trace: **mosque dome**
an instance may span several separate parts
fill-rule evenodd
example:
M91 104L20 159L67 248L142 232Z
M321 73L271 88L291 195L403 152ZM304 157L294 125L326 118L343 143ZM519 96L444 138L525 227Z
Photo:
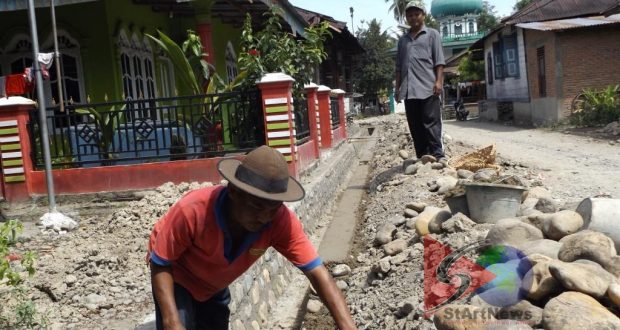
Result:
M483 8L483 0L433 0L431 6L431 15L436 18L440 18L453 15L456 16L462 16L466 14L480 13Z

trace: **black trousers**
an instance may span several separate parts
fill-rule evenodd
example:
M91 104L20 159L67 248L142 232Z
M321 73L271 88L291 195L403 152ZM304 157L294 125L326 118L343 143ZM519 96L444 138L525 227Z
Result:
M176 305L179 315L181 321L187 330L228 330L230 311L228 307L230 300L230 293L227 287L205 302L196 301L191 295L189 291L180 285L175 283L174 286L174 292ZM156 330L164 330L160 308L154 296L156 313Z
M405 106L406 116L410 132L412 137L417 158L427 155L432 155L438 159L445 156L442 141L442 126L440 106L440 101L438 96L432 96L426 99L409 99L405 100Z

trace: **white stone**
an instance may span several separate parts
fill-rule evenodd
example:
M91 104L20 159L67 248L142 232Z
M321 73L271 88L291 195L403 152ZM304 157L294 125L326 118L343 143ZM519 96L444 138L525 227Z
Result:
M344 264L338 264L340 265L336 265L332 270L332 275L335 277L343 276L348 275L351 273L351 269L348 265Z
M595 263L581 263L577 262L567 263L557 261L549 264L549 270L553 277L568 290L584 293L597 298L602 298L607 291L609 286L615 277L605 270L599 265Z
M246 330L246 328L241 320L237 319L230 325L232 326L232 330Z
M322 306L322 304L319 300L311 299L310 299L307 304L307 308L308 312L313 313L318 313L320 310Z
M48 229L50 228L58 232L58 231L65 230L69 231L73 230L78 227L78 223L69 217L62 214L58 212L50 212L44 214L40 219L41 224L44 228Z
M257 304L259 302L260 298L260 289L257 283L254 283L251 289L251 299L253 304Z
M70 286L76 282L77 282L77 277L73 275L67 275L65 278L65 283L69 286Z
M612 283L609 287L607 293L608 298L618 307L620 308L620 283L615 282L617 283Z

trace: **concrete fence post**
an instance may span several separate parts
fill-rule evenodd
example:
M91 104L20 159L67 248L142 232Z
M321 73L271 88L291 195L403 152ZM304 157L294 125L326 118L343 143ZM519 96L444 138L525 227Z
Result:
M35 104L32 100L21 97L11 97L0 99L0 155L2 163L2 192L4 199L10 202L27 200L30 197L31 175L33 168L31 138L28 125L29 119L29 112L34 108Z
M336 89L331 91L332 94L336 95L338 99L339 109L339 117L341 130L342 134L342 138L345 139L347 138L346 125L346 117L345 112L344 97L346 92L340 89Z
M332 135L331 118L331 109L330 94L331 90L328 86L320 85L317 91L317 96L319 108L319 120L320 130L321 148L326 149L332 147L332 143L333 139Z
M265 121L265 130L266 144L271 147L275 148L284 155L289 165L289 171L292 176L299 177L299 170L296 158L296 134L294 121L292 91L293 78L283 73L269 73L264 76L257 84L261 91L262 99L262 105Z
M318 108L317 91L319 86L313 83L305 85L306 96L308 107L308 112L310 131L310 136L314 143L314 156L316 159L320 158L320 135L318 130L319 128L319 115Z

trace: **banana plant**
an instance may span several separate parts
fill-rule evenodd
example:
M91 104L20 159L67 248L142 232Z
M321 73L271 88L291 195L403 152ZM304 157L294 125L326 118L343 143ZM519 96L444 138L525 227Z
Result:
M175 74L181 84L194 95L222 93L231 91L238 87L247 78L247 73L243 71L238 74L230 83L226 83L217 73L209 74L215 69L203 58L209 55L201 52L202 45L198 36L191 30L187 30L188 36L186 41L180 46L164 33L158 30L158 38L146 33L146 36L156 43L166 54L171 61L175 70Z
M171 61L175 70L175 74L181 86L190 91L192 95L205 95L202 103L204 107L192 107L192 109L199 109L200 113L197 113L212 123L213 127L211 132L207 132L202 141L209 141L208 135L215 135L216 126L221 128L222 123L216 119L222 112L222 104L232 96L222 95L222 93L230 92L243 84L247 77L247 73L244 71L240 72L231 82L227 83L216 73L210 74L215 70L204 58L209 55L202 52L202 45L198 36L191 30L187 31L188 35L187 40L180 46L164 33L158 30L158 38L149 34L145 34L161 48ZM180 123L183 115L177 114Z
M176 43L164 33L158 30L158 38L148 34L145 35L158 45L167 55L173 64L175 75L178 79L180 84L186 87L186 89L190 90L193 95L199 95L204 92L201 87L201 85L192 67L188 58L185 53L177 43ZM190 36L194 35L192 31L187 31ZM207 75L208 70L201 70ZM208 65L204 62L200 62L201 65ZM196 50L196 47L192 47L192 50Z

